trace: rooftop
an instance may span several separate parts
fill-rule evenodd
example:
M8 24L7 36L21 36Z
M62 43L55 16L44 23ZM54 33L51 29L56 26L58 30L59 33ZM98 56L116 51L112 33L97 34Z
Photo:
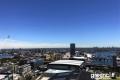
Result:
M88 59L86 57L82 56L80 57L73 57L73 59Z
M70 70L59 70L53 69L49 69L44 73L60 73L71 72Z
M5 78L6 76L7 75L0 74L0 80Z
M72 60L57 60L59 61L55 61L48 64L61 64L68 65L81 66L82 65L84 61Z

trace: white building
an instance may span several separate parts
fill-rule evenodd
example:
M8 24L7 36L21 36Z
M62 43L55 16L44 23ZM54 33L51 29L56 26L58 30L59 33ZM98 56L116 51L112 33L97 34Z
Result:
M12 74L0 74L0 80L13 80Z
M117 67L120 67L120 58L118 56L116 59L117 63Z
M63 59L69 59L71 56L70 52L68 52L63 55Z

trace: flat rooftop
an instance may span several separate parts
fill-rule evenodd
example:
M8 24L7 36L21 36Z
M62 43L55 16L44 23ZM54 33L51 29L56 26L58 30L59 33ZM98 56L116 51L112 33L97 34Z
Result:
M0 80L5 78L6 76L7 75L0 74Z
M66 65L70 65L77 66L81 66L84 62L85 61L72 60L57 60L59 61L55 61L48 64L60 64L63 65L61 64Z
M73 59L85 59L83 60L88 59L86 57L82 56L80 57L73 57Z

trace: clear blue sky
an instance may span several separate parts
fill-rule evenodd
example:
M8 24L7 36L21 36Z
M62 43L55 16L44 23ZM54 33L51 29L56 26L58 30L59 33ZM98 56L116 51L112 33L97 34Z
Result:
M119 44L120 44L120 0L0 0L0 38L10 35L12 39L23 41L35 42L60 43L68 43L73 42L77 43L88 44L88 47L92 42L95 46L95 43L98 47L97 43L102 44L110 43L114 44L111 46L115 46ZM107 45L102 45L105 46Z

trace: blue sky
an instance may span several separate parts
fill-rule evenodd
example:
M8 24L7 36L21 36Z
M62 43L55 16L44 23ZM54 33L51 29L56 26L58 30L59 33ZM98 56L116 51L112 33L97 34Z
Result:
M84 46L88 47L91 46L120 46L120 35L119 37L120 31L120 0L0 0L0 36L1 42L8 35L12 36L11 37L10 39L21 42L28 42L33 44L40 43L49 43L49 45L54 44L68 44L72 42L73 42L80 45L77 45L81 47ZM7 43L11 43L11 40L8 42Z

